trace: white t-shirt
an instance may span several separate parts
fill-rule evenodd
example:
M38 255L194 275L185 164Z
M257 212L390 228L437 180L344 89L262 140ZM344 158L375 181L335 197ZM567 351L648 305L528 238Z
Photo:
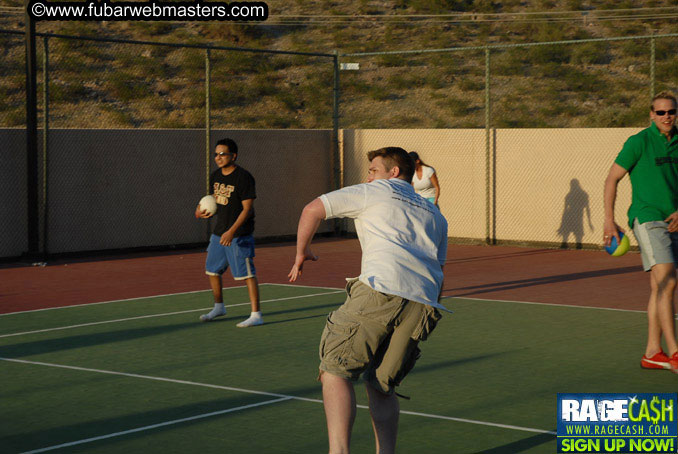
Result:
M448 223L440 212L433 204L416 194L412 186L402 179L392 178L346 187L320 196L326 212L326 219L347 217L355 219L355 224L362 251L360 280L375 290L444 309L438 301L443 282L443 266L446 260Z
M431 177L435 174L435 169L431 167L422 165L422 175L421 179L417 178L416 170L413 177L412 184L417 194L418 194L425 198L435 197L435 189L431 181Z

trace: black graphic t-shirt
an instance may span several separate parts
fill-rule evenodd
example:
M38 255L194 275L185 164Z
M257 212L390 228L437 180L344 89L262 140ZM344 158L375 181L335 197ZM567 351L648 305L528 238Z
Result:
M214 228L213 233L220 236L234 224L243 209L242 200L256 199L255 181L251 174L244 169L238 166L233 172L228 175L223 175L221 169L219 169L210 175L210 186L212 195L215 197L217 204L217 220ZM252 234L254 229L254 209L252 209L250 216L236 232L235 237L243 236Z

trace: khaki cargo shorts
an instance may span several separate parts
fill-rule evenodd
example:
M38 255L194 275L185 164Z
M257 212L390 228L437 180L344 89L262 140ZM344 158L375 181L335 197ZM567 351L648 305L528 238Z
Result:
M441 317L440 312L434 307L376 291L356 279L348 282L346 287L347 299L341 307L329 314L320 342L320 371L355 381L363 374L363 379L372 385L377 390L390 395L413 367L420 354L418 343L427 339Z

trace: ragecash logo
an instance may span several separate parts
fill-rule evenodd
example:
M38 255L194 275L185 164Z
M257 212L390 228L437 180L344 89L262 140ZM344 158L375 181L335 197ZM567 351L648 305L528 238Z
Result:
M678 453L678 393L593 394L571 394L559 393L557 405L557 453Z

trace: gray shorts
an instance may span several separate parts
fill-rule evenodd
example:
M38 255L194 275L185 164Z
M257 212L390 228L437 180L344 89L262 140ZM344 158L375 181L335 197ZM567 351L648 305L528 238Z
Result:
M636 217L633 224L633 231L640 248L644 271L650 271L654 265L668 263L672 263L677 264L676 260L678 257L678 232L668 232L668 223L661 221L650 221L641 224Z

